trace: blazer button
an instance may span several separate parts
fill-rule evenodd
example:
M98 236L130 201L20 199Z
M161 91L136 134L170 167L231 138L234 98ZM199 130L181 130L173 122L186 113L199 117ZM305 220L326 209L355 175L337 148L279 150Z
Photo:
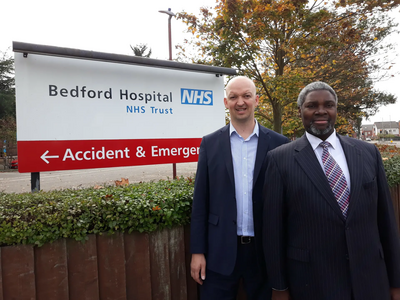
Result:
M349 255L346 253L345 257L347 261L348 259L349 261Z
M237 223L236 220L233 220L233 222L236 226Z

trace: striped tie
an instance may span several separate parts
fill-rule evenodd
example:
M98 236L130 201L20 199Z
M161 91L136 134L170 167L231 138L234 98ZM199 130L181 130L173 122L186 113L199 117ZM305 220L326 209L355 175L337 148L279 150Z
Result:
M347 213L349 202L349 189L347 184L346 179L341 168L330 154L328 150L330 143L325 141L319 144L323 148L322 159L324 170L331 188L345 218L347 217Z

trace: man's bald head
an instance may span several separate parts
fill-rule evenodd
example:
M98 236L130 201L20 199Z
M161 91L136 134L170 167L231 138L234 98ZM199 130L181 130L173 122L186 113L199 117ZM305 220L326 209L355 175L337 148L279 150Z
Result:
M237 76L229 81L225 89L226 91L226 95L228 95L230 90L234 87L248 85L251 87L251 91L255 96L256 94L256 89L255 85L253 81L247 77L243 76Z

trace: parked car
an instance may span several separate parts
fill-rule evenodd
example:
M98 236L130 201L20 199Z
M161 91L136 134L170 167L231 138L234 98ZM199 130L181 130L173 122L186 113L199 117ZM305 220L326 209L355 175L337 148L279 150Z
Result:
M371 138L367 137L366 140L367 141L371 141Z
M10 168L13 169L18 169L18 159L11 161L11 163Z

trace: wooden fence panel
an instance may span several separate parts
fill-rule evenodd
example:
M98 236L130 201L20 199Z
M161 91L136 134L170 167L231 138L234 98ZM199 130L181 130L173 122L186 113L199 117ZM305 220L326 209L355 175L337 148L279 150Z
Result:
M34 247L35 257L35 267L36 289L36 296L37 300L46 300L50 299L65 300L69 300L68 283L67 258L66 247L66 239L62 239L51 243L46 244L41 247Z
M151 285L150 253L149 246L149 234L135 232L133 233L124 235L125 256L126 264L126 280L127 300L152 300Z
M244 288L242 279L239 285L238 292L236 300L245 300L247 299Z
M169 249L170 275L171 289L172 299L177 300L187 300L187 293L185 259L185 250L184 235L184 231L183 227L176 227L169 230L169 239L168 241L169 245L168 249Z
M99 300L99 290L98 277L96 235L88 235L88 239L84 243L69 239L67 241L68 274L68 280L70 300L80 299L91 300Z
M170 271L169 263L168 234L167 230L153 232L149 235L150 239L150 260L151 274L152 296L152 300L168 300L172 299L171 296Z
M19 245L17 246L6 246L1 248L2 281L3 285L3 295L4 299L14 299L35 300L36 297L34 262L34 253L33 246Z
M0 249L0 300L3 300L3 287L2 276L3 278L2 274L2 270L1 257L1 247Z
M186 273L187 294L188 300L195 300L199 299L199 295L198 284L192 279L190 271L191 256L190 247L190 225L188 225L184 227L184 231L185 251Z
M122 233L115 233L111 235L104 234L97 237L99 284L100 300L126 300L126 289L125 266L124 240Z
M188 300L188 294L193 294L192 300L197 300L197 286L192 280L190 285L187 281L186 247L188 232L186 236L183 227L146 234L136 233L128 234L116 233L112 235L90 235L85 243L63 239L38 247L24 245L8 247L2 247L0 251L0 299L25 299L29 300L52 299L82 299L95 300L102 299L123 300L127 299L154 300ZM187 291L188 286L194 287L195 292Z

